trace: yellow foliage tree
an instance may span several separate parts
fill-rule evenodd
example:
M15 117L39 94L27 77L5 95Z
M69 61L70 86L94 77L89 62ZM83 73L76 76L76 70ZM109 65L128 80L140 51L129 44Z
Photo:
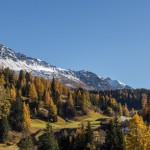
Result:
M82 110L84 111L89 107L90 101L89 103L90 98L88 93L84 94L86 93L82 93L81 98L82 106Z
M29 106L27 103L26 105L24 101L23 106L23 110L24 120L23 125L24 129L26 129L30 127L31 126L30 113Z
M28 97L33 100L37 100L38 98L37 92L34 84L29 82L29 86Z
M74 107L74 103L72 98L72 94L70 93L69 93L67 105L69 107Z
M26 81L25 76L21 81L21 86L22 88L26 88Z
M123 113L125 116L129 116L129 111L126 103L123 108Z
M13 84L10 90L10 96L12 100L15 100L16 98L16 90Z
M129 122L129 131L126 136L125 138L125 142L126 144L125 143L126 150L149 150L150 148L150 128L146 126L142 118L143 117L141 117L136 113L131 119Z
M144 92L142 95L142 114L144 118L145 118L149 110L148 102L147 97L147 96Z
M123 114L123 109L121 103L119 103L118 106L118 112L121 117Z
M42 83L40 78L38 77L36 77L35 80L35 84L36 90L38 94L39 99L42 99L44 92L44 87L43 83Z
M77 93L77 98L76 105L81 106L82 106L82 97L80 89Z
M56 115L57 115L57 108L52 99L53 98L50 98L49 105L49 112L51 116Z
M50 94L47 90L46 90L44 94L44 95L43 99L46 105L48 105L49 104L51 99Z
M8 116L10 111L10 103L6 98L6 89L5 91L3 84L2 86L0 82L0 118L3 116Z
M51 86L51 84L50 80L45 80L45 82L44 86L46 90L50 90Z
M0 85L4 85L6 83L5 80L5 76L2 74L0 77Z

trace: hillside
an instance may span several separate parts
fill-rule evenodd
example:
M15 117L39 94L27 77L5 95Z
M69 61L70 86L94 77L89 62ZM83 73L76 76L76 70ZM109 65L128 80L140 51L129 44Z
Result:
M120 90L96 91L88 91L82 88L72 89L53 78L52 81L36 76L34 76L30 73L22 70L17 74L8 68L0 69L0 144L0 149L16 149L27 146L36 147L41 150L42 143L47 144L42 140L52 140L55 144L64 150L69 143L69 149L85 149L81 146L87 146L89 145L87 141L81 143L81 139L86 140L87 135L90 133L92 138L92 144L97 147L103 147L107 132L106 130L111 120L117 116L121 119L117 121L119 124L119 130L122 131L120 124L122 124L121 118L130 118L137 112L133 109L140 110L144 120L148 123L150 122L149 110L150 110L149 100L150 96L150 91L142 89L136 90L128 90L124 89ZM66 145L62 144L64 141L68 143ZM49 135L52 137L49 139ZM75 142L72 141L74 138Z

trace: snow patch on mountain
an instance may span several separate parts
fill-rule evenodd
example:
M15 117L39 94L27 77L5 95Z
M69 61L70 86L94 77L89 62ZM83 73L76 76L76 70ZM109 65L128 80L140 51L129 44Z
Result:
M127 85L123 83L118 80L113 80L110 78L106 78L105 80L116 89L130 89L132 88Z

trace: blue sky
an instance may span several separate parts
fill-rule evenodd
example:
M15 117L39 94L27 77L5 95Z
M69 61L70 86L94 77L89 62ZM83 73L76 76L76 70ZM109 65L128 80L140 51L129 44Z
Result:
M26 0L22 1L16 0L11 1L9 0L1 0L0 7L0 43L5 45L15 50L15 51L24 53L27 55L45 60L51 64L63 68L78 70L88 70L105 77L110 77L113 79L117 79L130 85L137 89L142 87L150 89L150 0L113 0L66 0L43 0L45 1L37 0Z

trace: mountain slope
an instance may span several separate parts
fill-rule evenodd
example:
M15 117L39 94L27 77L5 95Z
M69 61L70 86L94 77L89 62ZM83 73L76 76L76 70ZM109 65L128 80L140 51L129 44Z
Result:
M131 87L123 83L118 80L113 80L109 78L103 79L106 81L112 86L116 89L119 89L117 90L122 89L131 89Z
M32 58L20 53L16 53L16 52L9 48L4 46L5 45L0 45L0 67L6 68L8 67L13 70L17 72L18 72L22 69L23 70L25 70L33 74L34 75L43 77L51 80L53 77L61 81L68 86L72 87L73 88L82 87L88 90L110 90L115 89L130 88L130 87L125 85L119 84L119 82L116 84L112 84L113 80L110 79L110 80L102 78L91 72L87 71L75 71L64 69L59 68L55 66L51 65L44 61L34 58Z

